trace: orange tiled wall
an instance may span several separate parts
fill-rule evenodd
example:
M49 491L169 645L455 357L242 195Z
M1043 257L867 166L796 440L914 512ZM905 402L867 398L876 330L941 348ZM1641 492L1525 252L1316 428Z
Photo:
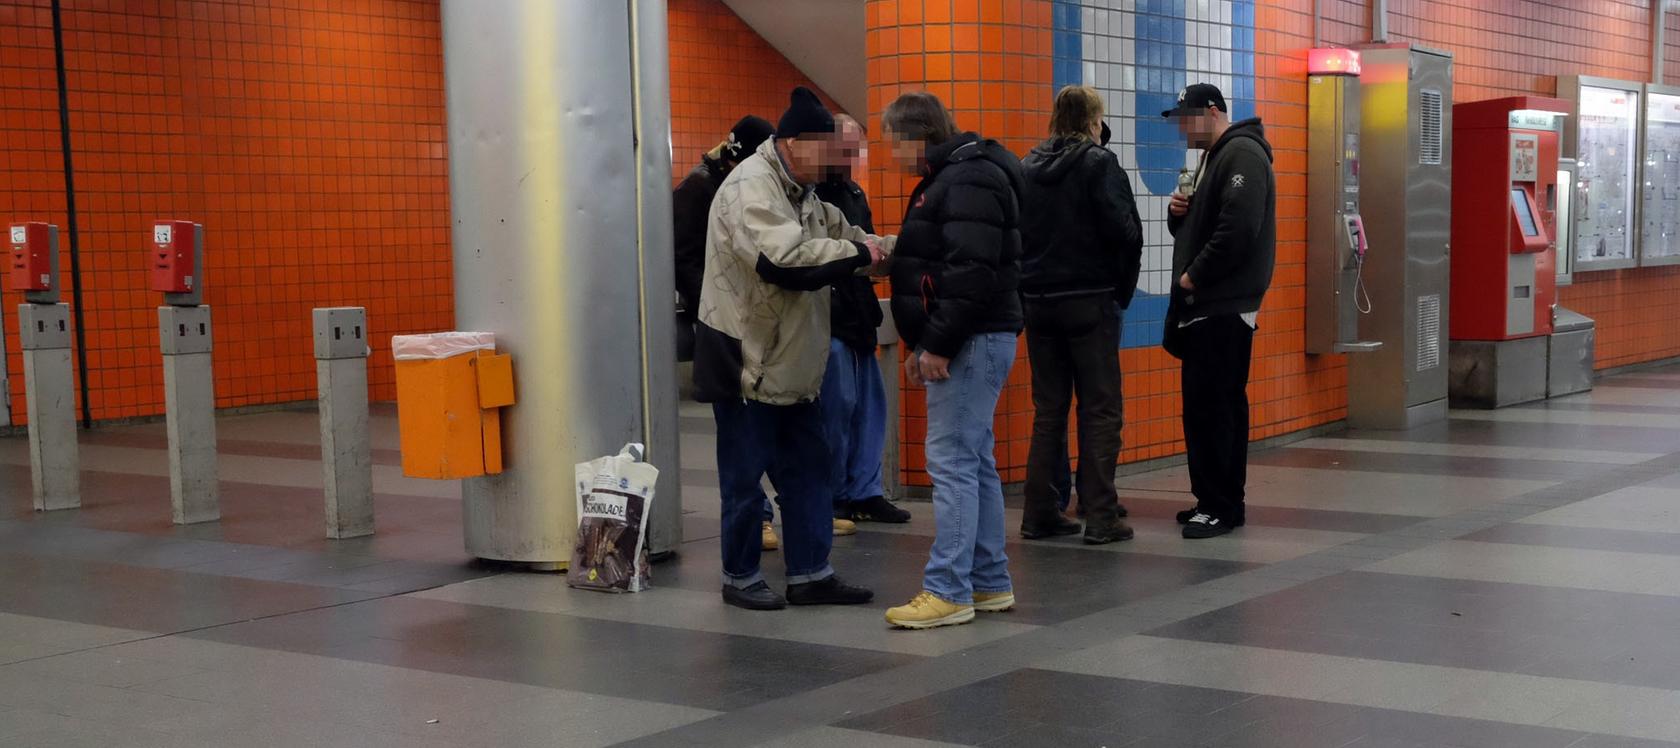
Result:
M0 191L0 223L10 223L25 216L63 216L66 210L52 29L49 0L21 0L14 2L0 2L0 103ZM0 290L0 323L6 343L3 353L6 372L10 372L8 392L0 392L0 397L9 397L14 423L26 423L21 355L17 344L17 305L22 301L21 294ZM0 283L1 290L10 284Z
M363 3L152 0L122 3L65 0L62 7L80 237L91 416L98 419L153 415L163 406L153 294L146 290L143 251L152 220L165 217L199 220L207 229L207 302L216 310L216 402L222 407L313 399L316 387L310 341L311 307L365 304L374 334L369 386L375 399L394 397L388 340L393 333L445 329L452 324L442 64L438 4L429 0L372 0ZM36 134L44 121L56 131L56 92L42 93L41 61L52 75L50 31L41 32L43 2L2 0L0 14L27 15L27 24L0 23L7 158L21 149L31 160L29 192L7 185L0 216L52 221L68 231L56 138ZM24 112L9 106L15 94L29 104ZM29 131L21 141L9 137L12 128Z
M961 128L976 130L1022 155L1040 140L1048 125L1051 66L1050 3L1046 0L871 0L867 3L869 114L872 123L900 93L925 89L937 95L951 109ZM1023 481L1032 417L1030 377L1023 344L999 405L996 420L998 463L1004 482ZM869 188L880 232L895 232L916 180L895 172L875 126ZM923 444L926 428L925 390L907 386L900 371L904 417L900 425L904 479L912 485L927 485Z
M668 0L668 25L671 74L673 177L678 182L699 162L702 155L723 140L735 122L750 113L775 123L788 104L788 93L797 86L817 87L719 0ZM841 111L825 93L822 97L833 111Z

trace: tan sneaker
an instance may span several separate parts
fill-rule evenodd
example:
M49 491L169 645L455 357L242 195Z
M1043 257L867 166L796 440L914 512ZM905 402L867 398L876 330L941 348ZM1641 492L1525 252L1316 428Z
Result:
M974 619L975 609L971 606L962 606L942 600L931 593L922 591L906 605L889 609L885 616L888 623L897 627L916 630L969 623Z
M974 610L982 612L1003 612L1012 610L1015 604L1015 597L1012 591L992 592L985 592L975 591L974 596Z
M857 533L857 525L851 520L837 518L833 520L833 536L849 536Z
M765 520L762 527L762 536L761 545L763 551L774 551L779 549L780 545L779 539L771 522Z

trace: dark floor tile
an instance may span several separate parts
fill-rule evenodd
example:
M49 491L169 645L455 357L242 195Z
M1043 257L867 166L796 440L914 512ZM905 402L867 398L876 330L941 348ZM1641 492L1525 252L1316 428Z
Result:
M1680 535L1662 532L1649 532L1515 523L1497 526L1462 538L1473 541L1565 548L1665 555L1680 555Z
M1251 528L1273 527L1295 529L1374 534L1383 533L1414 525L1426 519L1414 516L1261 506L1249 506L1247 512L1247 525ZM1161 498L1134 491L1122 491L1122 500L1133 517L1160 519L1174 518L1177 512L1191 507L1193 502L1187 494L1172 498Z
M633 624L398 596L227 626L191 634L194 638L474 677L727 711L807 691L917 660L911 656L686 630L679 628Z
M1053 624L1129 602L1258 567L1254 564L1156 555L1097 552L1066 544L1010 542L1006 550L1016 588L1021 591L1017 608L1006 619L1016 623ZM899 604L922 591L922 573L933 538L925 536L867 532L835 539L830 561L838 573L849 581L873 588L877 601ZM713 539L684 544L682 563L657 567L654 584L710 592L719 589L719 542ZM785 567L780 553L765 553L762 568L773 587L781 587Z
M1616 466L1596 463L1441 455L1303 448L1287 448L1257 452L1250 457L1249 464L1271 466L1343 471L1486 478L1538 480L1566 480L1592 476Z
M1557 401L1553 400L1513 406L1513 409L1529 410L1576 412L1626 413L1635 414L1673 414L1680 415L1680 406L1671 406L1636 404L1611 404L1584 402ZM1622 385L1622 380L1616 380L1617 385Z
M1674 650L1670 633L1674 620L1680 620L1680 598L1353 572L1318 580L1154 630L1152 635L1202 641L1356 657L1676 689L1680 687L1680 651Z
M1680 743L1605 735L1589 735L1582 738L1577 742L1572 744L1568 748L1676 748Z
M0 553L0 611L82 623L166 633L179 632L367 599L375 595L363 592L208 575L65 558Z
M1680 451L1680 429L1645 427L1449 419L1402 432L1351 430L1339 435L1343 438L1385 441L1394 440L1439 444L1603 450L1658 454Z

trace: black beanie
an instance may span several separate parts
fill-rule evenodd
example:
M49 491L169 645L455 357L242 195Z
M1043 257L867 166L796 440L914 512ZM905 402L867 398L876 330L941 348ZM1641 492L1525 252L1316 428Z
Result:
M743 161L757 151L761 144L773 134L774 127L768 120L752 115L748 115L739 120L730 131L729 138L724 149L724 156L729 160L735 162Z
M794 89L790 97L790 105L780 120L774 135L779 139L794 138L811 132L832 133L836 130L834 118L815 93L806 87L801 86Z

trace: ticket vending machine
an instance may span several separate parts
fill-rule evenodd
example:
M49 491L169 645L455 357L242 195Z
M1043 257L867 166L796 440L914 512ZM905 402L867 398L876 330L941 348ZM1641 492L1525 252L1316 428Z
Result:
M1562 124L1570 105L1562 100L1536 97L1515 97L1455 105L1451 277L1451 304L1454 311L1449 324L1449 399L1456 406L1497 407L1546 398L1547 382L1547 338L1552 334L1556 293L1556 244L1559 204L1569 198L1568 185L1557 184Z

